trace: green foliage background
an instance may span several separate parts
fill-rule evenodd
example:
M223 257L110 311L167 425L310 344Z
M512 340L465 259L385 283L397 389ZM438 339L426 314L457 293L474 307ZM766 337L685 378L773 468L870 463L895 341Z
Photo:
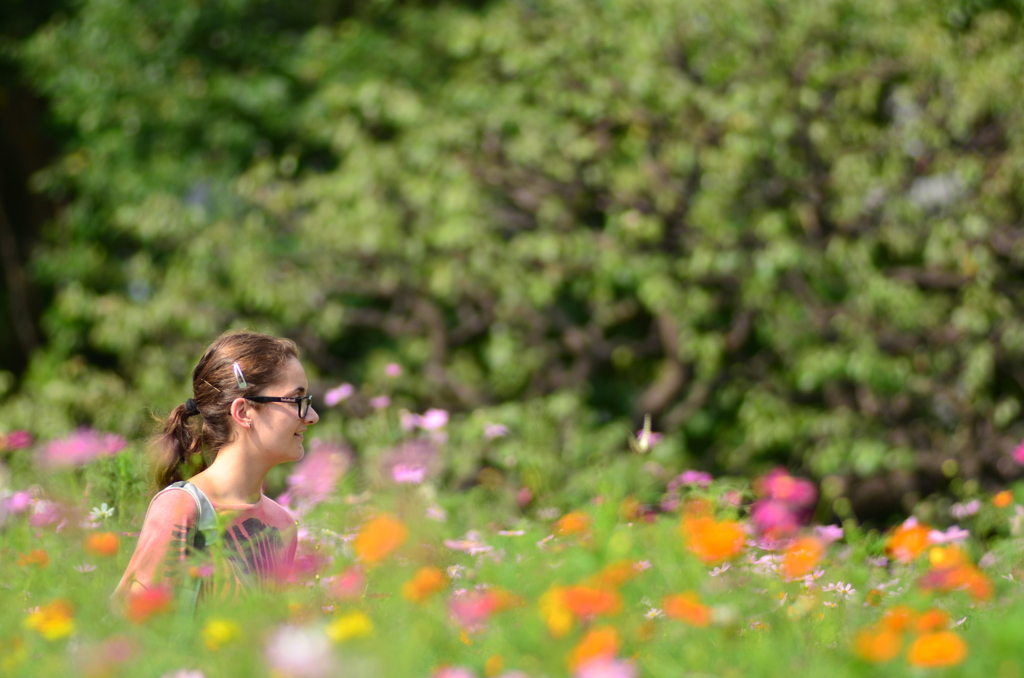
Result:
M750 474L781 463L850 495L861 514L890 511L946 486L948 477L1006 480L1019 474L1007 455L1024 434L1019 418L1024 390L1023 276L1024 38L1018 2L662 0L495 0L486 4L221 2L79 0L24 40L8 43L8 52L45 96L68 138L61 159L33 179L35 188L65 206L31 261L35 280L54 295L43 319L47 343L3 398L0 425L52 436L83 423L136 436L148 430L149 411L163 412L187 398L187 375L204 346L225 328L247 326L297 339L317 393L346 380L362 387L341 417L325 416L322 429L356 441L375 424L364 398L387 392L400 407L446 407L457 414L452 450L465 482L479 465L497 465L540 493L603 473L647 411L667 437L654 456L668 467ZM468 442L488 420L506 423L515 431L499 452ZM398 381L385 378L382 365L394 361L406 367Z

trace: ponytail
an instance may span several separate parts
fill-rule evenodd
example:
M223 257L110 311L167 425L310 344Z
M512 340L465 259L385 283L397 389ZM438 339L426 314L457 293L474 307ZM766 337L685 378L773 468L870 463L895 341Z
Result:
M193 400L189 398L189 403L177 406L164 421L162 432L157 435L153 443L157 453L157 463L155 473L156 485L161 488L192 476L207 467L202 455L202 441L200 432L196 430L196 424L190 423L189 418L198 413Z

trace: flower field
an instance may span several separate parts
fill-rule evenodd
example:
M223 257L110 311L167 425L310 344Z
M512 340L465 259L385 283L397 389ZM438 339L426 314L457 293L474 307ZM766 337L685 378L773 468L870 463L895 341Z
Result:
M374 474L335 444L315 440L305 459L289 470L279 501L297 514L300 548L294 568L280 574L278 587L223 601L212 595L192 615L169 591L155 590L115 607L108 601L131 555L147 499L111 490L134 456L124 440L85 430L59 441L35 441L20 431L4 437L0 511L0 676L257 676L562 677L849 675L952 675L1019 676L1024 609L1019 568L1024 511L1012 489L963 496L935 526L913 517L890 529L866 529L850 519L838 526L813 523L820 497L816 485L779 469L749 482L688 470L664 478L646 457L623 450L629 464L659 487L660 499L655 505L634 499L611 472L587 503L577 506L540 505L521 488L511 510L486 487L441 492L432 480L445 462L428 443L447 422L436 410L416 420L424 434L375 459ZM631 444L642 451L656 442L656 435L641 432ZM182 576L203 577L209 573L194 566Z

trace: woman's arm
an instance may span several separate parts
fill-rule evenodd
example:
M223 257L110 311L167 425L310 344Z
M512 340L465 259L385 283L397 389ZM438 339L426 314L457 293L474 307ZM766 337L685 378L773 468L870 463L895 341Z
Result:
M186 491L174 489L162 493L155 497L148 509L136 548L123 576L113 595L114 600L122 600L135 591L148 590L165 582L173 582L191 546L190 541L198 520L198 510L192 497Z

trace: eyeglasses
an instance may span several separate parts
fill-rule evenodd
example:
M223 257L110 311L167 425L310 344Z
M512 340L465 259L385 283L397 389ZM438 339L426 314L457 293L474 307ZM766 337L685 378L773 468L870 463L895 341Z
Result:
M260 403L275 402L295 403L297 406L298 415L300 419L305 419L307 415L313 399L312 394L300 397L283 397L261 396L242 396L247 400Z

